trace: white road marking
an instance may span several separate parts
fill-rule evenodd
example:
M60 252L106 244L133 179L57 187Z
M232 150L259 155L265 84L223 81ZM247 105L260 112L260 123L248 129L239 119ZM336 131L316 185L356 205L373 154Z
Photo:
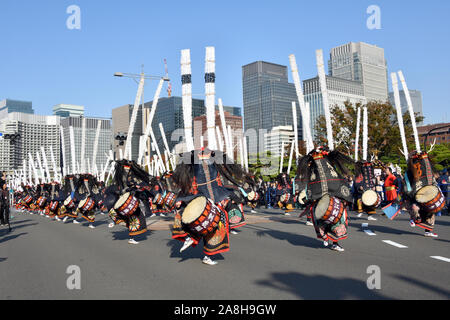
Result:
M450 263L450 259L448 258L447 258L440 256L431 256L431 258L443 261L448 262Z
M365 233L370 236L375 236L376 234L372 231L368 229L367 229L369 224L367 223L362 223L362 228Z
M376 234L372 231L368 229L364 229L364 232L370 236L375 236Z
M408 248L408 247L403 245L390 240L384 240L382 241L393 246L400 248Z

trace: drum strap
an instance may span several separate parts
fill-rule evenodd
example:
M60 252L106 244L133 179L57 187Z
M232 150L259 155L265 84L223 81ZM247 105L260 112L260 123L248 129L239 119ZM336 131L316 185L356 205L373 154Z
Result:
M210 194L211 199L215 204L215 199L213 190L211 184L211 183L217 179L211 180L210 174L207 162L206 161L202 161L202 165L205 175L205 177L208 182L206 183L207 187L208 190Z

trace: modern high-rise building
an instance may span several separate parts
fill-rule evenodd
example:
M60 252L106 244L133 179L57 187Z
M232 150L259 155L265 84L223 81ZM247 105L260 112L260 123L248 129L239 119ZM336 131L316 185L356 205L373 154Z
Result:
M70 135L70 127L73 127L75 148L75 168L77 170L82 168L81 158L82 142L82 132L83 118L85 122L85 147L84 156L85 162L84 167L85 171L94 172L93 160L94 144L99 121L101 122L96 158L96 162L97 169L100 173L101 167L106 165L107 156L112 148L112 140L111 119L88 117L69 117L61 119L61 125L63 129L65 161L63 164L67 171L65 172L73 172L73 162ZM61 161L63 158L61 153Z
M133 110L133 104L129 104L116 108L112 110L112 138L114 158L118 159L121 151L124 154L125 141L122 141L115 138L119 135L121 135L126 138L129 128ZM141 106L139 109L134 127L133 136L131 142L131 159L136 161L138 157L140 137L145 129L143 129L143 114Z
M330 54L330 59L328 62L329 75L333 77L362 82L364 90L363 95L370 101L374 100L384 102L388 101L388 82L387 63L384 54L384 49L376 46L361 42L355 43L350 41L350 43L333 48Z
M62 117L75 117L84 116L84 106L75 105L67 104L58 104L53 107L53 115L56 115Z
M16 134L20 136L14 142L7 139L0 140L0 170L13 174L15 170L23 170L23 160L29 161L29 155L30 153L37 164L37 152L41 153L41 147L44 147L50 171L53 171L53 167L50 161L50 146L53 151L57 167L59 167L60 161L59 157L60 153L60 136L59 132L60 118L57 116L46 116L14 112L8 114L6 117L0 120L0 131L4 134ZM41 157L41 165L43 161Z
M34 114L34 111L32 107L32 102L28 101L14 100L10 99L7 99L0 101L0 118L2 118L6 117L8 113L18 112L23 113L30 114Z
M265 141L265 152L271 151L271 157L279 157L282 153L282 149L283 143L285 148L284 152L286 152L286 147L293 142L294 138L294 132L292 126L279 126L273 128L270 132L264 135Z
M242 67L243 93L244 127L246 132L250 129L255 129L259 138L260 134L259 130L265 130L270 131L275 127L293 125L292 106L293 101L297 102L298 100L294 84L288 82L288 74L287 67L282 65L262 61L258 61ZM302 140L302 124L300 112L297 112L298 136L299 140Z
M328 76L326 76L326 80L330 109L337 106L342 108L347 100L354 105L359 104L366 104L367 100L364 94L363 84L358 81L354 81ZM314 77L316 78L308 79L303 81L303 87L305 102L309 103L310 111L310 124L313 139L316 139L316 132L315 127L317 123L317 119L324 114L322 95L321 91L319 77Z
M413 108L414 112L423 117L422 100L422 96L421 91L415 90L409 90L410 95ZM408 111L408 107L404 90L399 90L401 108L403 113L407 112ZM390 92L389 95L389 101L394 107L395 105L394 93ZM417 124L422 126L423 121Z

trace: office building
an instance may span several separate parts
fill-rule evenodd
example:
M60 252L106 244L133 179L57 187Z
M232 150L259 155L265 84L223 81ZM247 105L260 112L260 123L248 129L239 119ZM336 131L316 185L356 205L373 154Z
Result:
M359 104L366 104L367 100L363 93L363 86L361 82L353 81L327 76L326 75L326 80L330 110L334 107L343 107L345 102L348 101L354 105ZM318 118L324 114L322 95L320 88L320 82L318 77L308 79L303 81L303 86L305 102L309 103L310 111L310 125L311 127L313 140L317 140L315 127L316 127Z
M60 122L63 129L65 161L63 164L67 172L73 172L73 167L72 152L70 136L70 127L73 127L75 148L75 170L82 169L81 155L82 145L82 132L83 118L85 122L85 146L84 157L85 161L84 166L85 172L94 172L93 158L94 148L94 144L99 121L101 124L97 150L96 161L97 170L100 172L101 168L106 165L107 156L112 148L112 138L111 121L110 119L90 117L69 117L65 118L62 118Z
M409 90L410 95L414 113L418 114L418 115L423 117L422 100L422 95L420 91L416 90ZM406 99L404 90L399 90L400 102L402 113L404 113L408 111L408 107ZM395 106L395 102L394 93L390 91L389 96L389 102L394 106ZM419 126L423 124L423 120L422 122L416 124L419 125Z
M336 47L331 50L328 66L330 76L349 80L361 82L364 90L363 95L370 101L377 101L386 102L388 99L388 82L387 63L384 54L384 49L380 48L376 46L361 42L355 43L350 41L350 43Z
M5 100L0 101L0 119L6 117L8 113L18 112L21 113L30 114L34 114L34 110L32 107L32 102L30 101L26 101L7 99L3 99Z
M73 105L69 104L58 104L53 107L53 115L56 115L62 117L75 117L84 116L84 106Z
M278 157L282 154L282 150L283 144L285 148L284 153L288 152L286 147L292 143L295 140L293 128L292 126L278 126L280 127L275 127L268 133L264 134L265 142L265 152L270 152L272 157Z
M250 129L255 129L259 138L261 130L271 131L275 127L293 125L292 108L292 101L298 101L294 83L288 83L288 71L286 66L276 64L262 61L258 61L242 67L243 94L244 128L246 132ZM301 113L297 111L298 135L299 140L302 140L302 128Z
M28 161L30 153L37 164L37 152L41 153L41 147L44 147L49 165L50 171L54 171L50 158L50 146L54 154L57 167L60 165L60 136L59 132L60 118L57 116L46 116L14 112L8 114L6 117L0 120L0 132L4 134L16 134L21 136L14 141L3 139L0 140L0 170L13 174L15 170L23 170L23 160Z

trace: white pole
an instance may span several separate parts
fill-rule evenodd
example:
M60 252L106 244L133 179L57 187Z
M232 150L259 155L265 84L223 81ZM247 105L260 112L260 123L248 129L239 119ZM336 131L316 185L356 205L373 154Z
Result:
M320 84L321 91L322 95L322 99L327 128L327 134L328 146L331 151L334 150L334 144L332 128L331 119L330 108L328 98L328 92L326 83L326 79L324 67L323 56L323 50L316 50L316 57L318 73Z
M217 138L219 149L222 153L224 150L224 142L221 135L220 129L217 125L216 130Z
M182 85L182 100L183 114L185 134L186 148L188 152L194 150L194 143L192 133L192 92L191 71L191 67L190 50L186 49L181 51L181 63Z
M207 128L208 148L211 150L217 150L217 145L215 137L215 47L206 47L205 70L205 102L206 112Z
M137 116L140 106L141 97L143 90L145 82L145 77L144 73L141 73L141 76L133 108L132 115L127 135L127 139L126 139L124 155L125 159L127 159L131 160L132 158L132 150L131 152L132 144L132 138L134 130L134 128L137 118Z
M420 144L419 137L417 129L416 121L412 103L409 90L406 84L406 82L403 74L402 71L398 71L400 81L401 81L407 103L410 116L415 140L416 151L421 154L421 149Z
M43 161L43 163L47 177L47 182L51 182L50 170L49 169L48 162L46 157L45 150L43 146L41 146L41 150Z
M98 120L97 129L94 143L94 147L92 159L92 165L94 170L97 171L97 158L98 146L99 138L101 130L102 121L100 120Z
M292 142L291 145L289 161L287 173L288 175L290 174L292 162L294 150L295 144L295 142Z
M245 164L244 163L244 157L243 144L242 139L239 139L238 146L239 144L239 151L241 167L244 168Z
M280 158L280 169L279 173L281 174L283 169L284 151L284 141L282 141L281 153Z
M248 163L248 156L247 141L247 137L245 136L243 136L243 143L244 159L244 163L245 169L247 173L249 172Z
M74 131L73 126L70 126L69 130L70 138L71 153L72 165L72 174L76 174L77 173L76 168L76 161L75 150Z
M403 152L406 159L407 161L409 154L408 156L408 151L405 134L403 119L401 108L400 98L398 86L398 81L396 73L391 73L391 77L393 90L394 94L394 99L397 115L397 116L400 132L403 148Z
M162 123L159 123L160 132L162 137L165 148L166 149L169 156L170 163L172 167L173 171L175 169L175 165L173 159L173 155L171 154L167 139Z
M355 161L358 161L359 142L360 130L361 111L361 109L359 106L357 109L357 122L356 129L355 146Z
M81 172L79 173L85 173L86 169L85 160L85 154L86 136L86 120L83 116L82 121L82 128L81 147L80 159L81 167Z
M152 105L149 116L147 120L146 128L144 134L145 139L144 141L144 145L147 145L147 140L149 135L152 135L152 124L155 113L162 89L164 81L163 77L159 82L157 89L155 93ZM139 164L142 160L143 155L144 157L143 145L140 149L139 156ZM154 135L150 138L154 139Z
M39 171L41 175L42 183L45 183L46 181L44 172L42 164L40 155L38 151L36 152L38 167L39 165Z
M364 106L363 111L363 160L365 161L367 160L368 150L368 115L367 108L368 107Z
M64 131L62 126L60 126L60 133L61 145L61 149L63 165L61 166L62 168L62 175L65 176L67 175L67 171L66 168L67 164L66 159L65 146Z
M227 135L229 140L230 150L229 152L227 149L227 154L231 160L234 160L234 148L233 143L234 143L233 139L232 130L230 125L228 125L227 129L228 133Z
M292 53L289 57L292 75L294 82L299 103L301 113L302 117L303 129L303 138L306 142L307 153L314 149L313 141L312 136L310 125L309 116L309 112L308 112L305 104L302 86L300 79L297 65L295 57Z
M297 110L295 101L293 101L292 104L293 121L294 131L294 146L296 159L299 158L298 141L298 133L297 114Z
M230 137L228 135L226 121L223 108L223 104L222 99L219 98L218 100L219 112L221 123L226 149L227 154L230 153L229 155L231 158L232 160L233 156L231 141Z

